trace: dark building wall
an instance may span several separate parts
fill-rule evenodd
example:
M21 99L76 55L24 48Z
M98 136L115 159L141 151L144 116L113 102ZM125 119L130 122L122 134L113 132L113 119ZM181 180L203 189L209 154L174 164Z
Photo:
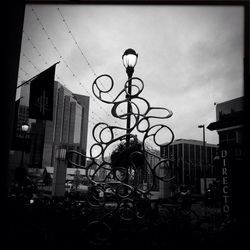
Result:
M37 123L33 123L31 129L31 135L30 133L31 138L30 157L30 167L37 168L41 168L42 166L43 155L45 147L44 146L44 140L45 126L45 122L43 121L38 121Z
M244 209L242 209L241 203L247 195L246 184L248 181L246 172L244 168L246 166L244 163L246 155L244 155L243 141L245 137L243 134L244 130L244 117L246 116L244 108L244 97L226 101L217 105L217 121L209 124L208 129L218 132L219 138L219 154L217 162L217 167L219 171L216 169L213 170L219 174L219 185L221 192L222 211L229 216L238 217L242 216Z
M56 117L55 123L56 121L55 130L55 137L54 142L57 144L61 142L62 125L63 121L63 116L64 98L64 90L61 86L58 91L57 106L56 105L57 110Z
M71 102L70 105L70 112L69 127L69 141L68 139L69 144L73 144L74 142L74 134L75 120L76 104L76 102Z
M65 96L64 99L64 105L63 116L62 133L62 143L68 143L69 134L69 130L70 114L70 96Z
M86 153L87 147L87 142L88 126L89 108L89 97L87 96L85 96L74 94L74 96L81 105L83 107L82 110L82 116L81 129L82 133L81 134L80 145L84 152L85 151Z
M28 107L23 105L19 105L18 114L18 119L17 130L21 130L21 126L23 123L28 121L29 112L29 108Z
M216 119L217 121L225 119L226 117L234 114L235 113L243 110L243 99L244 98L241 97L237 98L220 103L219 102L216 106Z
M58 91L58 84L55 80L54 85L54 90L53 107L53 121L46 121L45 130L45 143L50 144L52 144L54 140L55 136L55 126L57 114L57 108L56 110L57 105Z
M54 149L53 145L55 137L55 127L57 115L57 111L58 95L58 82L55 81L54 83L54 87L53 110L53 121L46 121L45 126L44 144L43 155L43 165L47 165L50 166L54 164Z
M220 144L243 143L243 132L244 110L244 98L242 97L238 97L240 98L237 98L220 103L217 104L216 109L216 122L213 122L208 125L208 129L213 131L217 131L217 132L219 136L219 144Z

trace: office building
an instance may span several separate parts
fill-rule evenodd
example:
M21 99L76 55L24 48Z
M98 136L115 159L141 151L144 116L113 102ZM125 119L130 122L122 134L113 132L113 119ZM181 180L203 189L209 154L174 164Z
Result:
M206 178L206 186L216 178L216 170L214 166L214 158L217 153L217 145L213 144L206 143L205 150L205 163L203 153L204 155L203 141L196 140L182 139L176 139L172 144L168 145L161 145L161 157L172 159L169 162L169 176L176 176L171 183L173 183L177 186L186 185L192 188L192 192L199 193L204 193L204 178Z
M220 181L221 199L222 203L221 207L223 212L228 216L238 217L245 213L248 213L247 207L243 205L242 208L242 202L248 194L248 188L249 168L244 162L244 155L246 152L243 146L246 142L244 136L245 130L244 123L244 119L248 119L244 115L244 97L240 97L216 104L216 121L209 124L207 128L212 131L216 131L219 136L219 155L216 164L220 171Z
M56 163L56 159L58 154L58 150L64 149L66 150L71 149L76 150L86 155L87 145L88 119L89 111L89 97L83 95L75 94L59 83L60 82L54 81L53 116L53 120L38 120L29 118L29 84L22 86L20 94L20 103L18 109L18 115L16 133L15 138L20 137L24 143L24 139L21 130L21 124L28 121L30 128L25 140L27 145L27 139L29 145L28 150L26 150L24 157L24 167L29 168L37 168L54 167ZM20 151L23 151L21 142L17 148L15 145L16 141L15 139L10 154L10 169L14 170L20 162ZM79 159L79 160L83 166L86 164L84 159Z
M243 97L239 97L234 99L223 102L216 105L216 121L209 124L207 128L212 131L217 131L217 132L219 136L219 144L226 144L241 143L242 145L243 139L243 117L244 119L243 112Z

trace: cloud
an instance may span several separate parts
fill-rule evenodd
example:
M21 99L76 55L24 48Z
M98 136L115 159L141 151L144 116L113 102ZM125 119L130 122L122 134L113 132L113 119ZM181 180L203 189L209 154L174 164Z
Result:
M84 55L82 55L68 32L56 7L52 5L48 7L37 5L33 7L39 15L44 26L61 52L64 58L76 75L74 78L62 61L57 67L57 73L67 85L69 89L80 94L86 94L84 88L78 85L80 80L91 94L91 84L96 76L105 73L110 74L114 80L114 88L111 94L113 97L122 89L127 77L121 58L125 49L132 47L138 52L139 56L134 75L139 77L144 81L145 87L142 96L149 100L152 106L166 107L174 111L174 116L165 121L172 126L177 138L201 139L201 131L196 127L200 123L209 123L215 120L214 102L220 102L243 95L243 8L235 6L166 6L106 5L60 6L60 10ZM24 29L28 33L47 61L54 62L58 60L57 52L51 45L29 7L26 12ZM106 112L110 112L110 106L97 103L91 100L91 111L99 114L93 121L101 120L111 122ZM41 58L37 56L28 42L22 46L24 52L29 54L34 64L41 65ZM211 133L207 131L209 140L215 143L218 139L216 132ZM27 70L33 69L22 57L20 64ZM107 111L102 110L99 105Z

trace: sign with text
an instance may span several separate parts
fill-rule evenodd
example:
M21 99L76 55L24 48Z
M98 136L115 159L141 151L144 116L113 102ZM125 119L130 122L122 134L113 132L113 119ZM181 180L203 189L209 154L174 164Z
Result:
M241 191L242 193L241 182L242 178L241 177L243 173L243 159L242 146L238 144L229 144L227 145L220 145L219 150L220 161L221 173L221 190L222 206L221 208L224 215L229 216L236 216L241 205Z

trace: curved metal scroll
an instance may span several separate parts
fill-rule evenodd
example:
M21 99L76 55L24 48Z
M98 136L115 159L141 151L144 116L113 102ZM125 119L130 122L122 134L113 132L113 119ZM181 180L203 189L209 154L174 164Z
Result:
M104 74L96 78L92 86L92 90L96 98L105 103L111 105L111 113L116 119L126 120L128 116L133 117L133 122L129 129L100 122L94 126L92 133L95 142L90 149L90 156L84 155L77 151L68 151L66 155L69 164L77 168L84 168L90 184L89 190L87 196L88 203L93 207L98 208L102 207L104 212L99 219L90 223L87 228L92 229L99 226L105 231L107 235L100 240L100 236L96 236L98 239L93 240L93 234L91 234L91 241L98 242L104 242L108 237L108 233L111 231L109 221L111 215L117 217L123 221L131 221L145 218L150 207L150 197L152 189L157 181L161 181L168 182L175 177L169 175L168 170L169 164L172 160L168 158L162 158L147 149L147 142L151 139L156 146L160 146L158 139L160 133L164 130L169 140L166 145L172 144L175 135L169 126L163 124L151 125L152 121L156 119L166 119L171 117L173 113L169 109L158 107L151 107L147 100L139 96L142 92L144 88L144 83L140 78L134 77L125 82L123 89L116 96L112 101L108 100L112 91L114 86L114 82L111 76ZM118 143L125 143L128 138L131 143L137 139L136 133L142 134L141 150L136 150L128 154L126 162L119 162L118 166L111 166L115 163L107 158L106 154L112 147ZM89 159L89 163L86 167L74 161L74 155ZM110 82L108 89L103 90L99 82L103 77ZM124 104L128 106L128 102L131 106L130 113L121 111ZM142 176L147 176L153 181L147 182L142 180ZM128 89L129 82L130 80L132 90L130 95ZM119 132L124 132L123 136L116 136ZM153 156L156 160L153 164L150 160ZM138 164L137 159L140 158L143 164Z

